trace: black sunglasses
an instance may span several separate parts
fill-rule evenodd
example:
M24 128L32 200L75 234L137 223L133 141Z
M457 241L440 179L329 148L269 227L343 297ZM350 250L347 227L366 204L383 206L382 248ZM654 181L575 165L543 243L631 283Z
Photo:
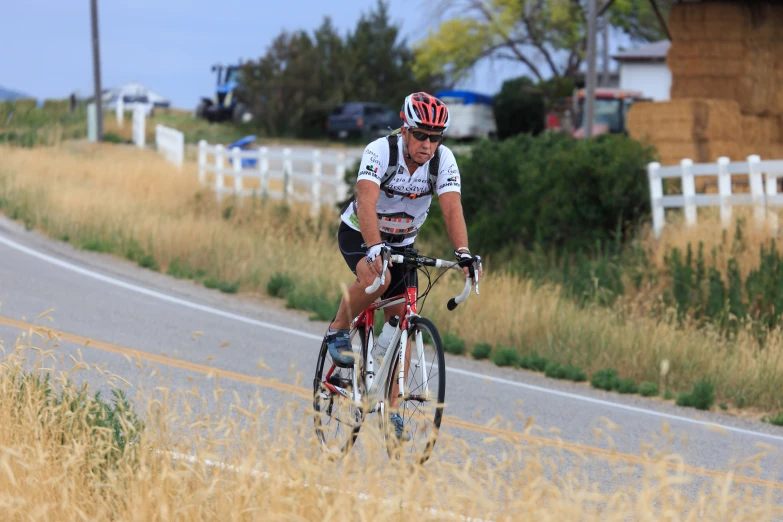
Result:
M434 143L440 142L443 138L443 134L428 134L423 132L417 131L410 131L410 133L416 140L421 141L425 141L429 138L430 141Z

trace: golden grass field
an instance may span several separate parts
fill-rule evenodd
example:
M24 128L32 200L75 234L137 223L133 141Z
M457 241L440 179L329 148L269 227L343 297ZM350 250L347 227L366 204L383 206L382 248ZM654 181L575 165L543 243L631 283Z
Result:
M127 369L137 366L153 382L145 389L140 386L130 402L145 424L136 432L126 412L117 423L131 444L120 444L110 428L96 425L94 386L100 384L122 387L123 377L58 354L59 338L45 327L32 329L4 346L0 364L0 518L5 521L65 521L82 520L153 521L346 520L485 520L590 521L771 520L782 515L775 490L732 484L731 475L720 476L688 492L695 479L681 468L679 458L668 449L674 435L666 430L652 435L648 461L635 465L608 457L590 457L544 447L532 441L492 436L483 441L486 449L502 450L492 457L442 433L432 459L424 466L398 466L387 458L375 423L367 422L361 433L361 444L338 463L328 459L315 444L306 401L290 400L275 410L260 396L231 396L216 383L214 388L175 389L154 375L154 367L129 360ZM52 394L47 395L43 387L30 385L29 375L52 374ZM63 393L65 380L94 383L80 401L73 387ZM754 468L755 458L776 451L772 446L758 443L758 455L735 465ZM592 482L586 473L599 469L602 483ZM50 400L62 393L62 404ZM528 422L527 433L536 426Z
M112 253L123 257L130 248L141 248L157 260L163 273L176 257L218 279L240 283L240 293L262 294L272 274L287 272L315 292L324 293L333 302L353 279L336 247L337 212L324 209L320 220L310 220L306 208L284 212L277 204L247 201L227 219L211 193L198 187L195 165L187 164L180 172L155 153L123 146L63 144L57 147L32 149L0 148L0 198L3 212L56 239L67 237L75 246L97 241ZM531 282L493 269L492 259L487 260L479 295L474 294L453 313L446 310L446 301L460 292L465 281L455 272L443 277L428 296L421 313L431 318L441 332L451 332L472 344L480 342L514 347L524 354L535 351L562 364L575 364L590 374L604 367L616 367L621 377L654 382L676 391L689 391L694 381L709 376L716 384L717 399L731 404L740 395L748 406L740 414L757 416L780 409L783 384L783 336L779 330L771 333L764 350L760 350L751 332L741 332L732 342L707 329L677 328L666 319L656 320L639 311L640 302L654 300L654 294L635 295L611 309L594 306L580 308L553 286L538 287ZM713 224L682 236L668 231L667 241L682 242L684 236L708 242L720 240ZM419 245L420 251L432 256L449 257L452 252ZM668 372L661 374L663 361L668 361ZM660 250L652 256L660 264Z

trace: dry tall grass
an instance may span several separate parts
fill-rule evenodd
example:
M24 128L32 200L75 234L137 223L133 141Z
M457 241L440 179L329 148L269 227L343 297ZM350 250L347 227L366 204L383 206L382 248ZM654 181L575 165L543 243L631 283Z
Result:
M66 145L55 148L29 150L0 148L0 200L5 214L22 219L54 238L66 237L79 246L91 241L120 256L135 248L152 255L164 271L176 257L218 279L240 282L242 291L262 293L273 273L287 272L313 291L324 293L332 303L352 278L336 247L337 213L325 211L320 221L310 220L305 211L284 211L275 204L248 200L227 219L209 191L201 191L194 167L187 164L181 173L153 152L109 145L90 147ZM706 376L714 380L719 401L740 402L769 411L780 407L783 384L783 334L774 331L761 351L752 335L741 333L737 341L727 341L709 330L679 329L664 320L653 320L620 304L613 309L595 307L579 308L553 287L536 288L532 283L506 274L494 273L489 262L480 289L453 313L446 310L446 301L459 293L465 281L455 273L445 275L427 298L421 313L431 318L442 332L449 331L468 341L514 346L524 354L536 351L563 364L576 364L590 374L604 367L616 367L621 376L660 383L676 391L689 390L694 381ZM443 257L451 253L420 246L422 253ZM663 361L670 361L667 375L661 375L659 370Z
M716 478L697 488L692 477L670 466L678 458L667 450L667 437L663 432L648 464L634 466L605 459L589 460L513 440L486 440L486 447L495 450L492 456L441 434L434 458L424 467L407 468L390 463L370 422L363 428L359 445L340 463L330 462L315 445L309 412L302 402L290 402L273 409L259 394L252 398L226 397L226 390L173 390L160 381L147 392L140 390L134 402L146 425L142 428L123 449L109 430L100 427L85 413L93 402L89 395L74 406L54 404L41 387L19 386L23 375L51 373L56 395L67 378L100 384L119 379L75 359L73 367L63 364L51 345L36 343L32 334L6 350L0 365L0 517L6 521L116 520L120 521L363 520L483 520L628 520L771 520L783 511L775 501L776 491L733 486L730 477ZM230 407L221 410L212 397L225 397Z

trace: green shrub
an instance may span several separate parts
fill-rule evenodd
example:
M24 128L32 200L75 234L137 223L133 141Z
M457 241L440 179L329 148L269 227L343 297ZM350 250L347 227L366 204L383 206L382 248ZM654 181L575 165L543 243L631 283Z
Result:
M682 392L678 395L676 405L687 407L693 407L702 410L709 410L714 403L715 397L714 390L714 386L709 379L703 378L694 385L690 393L686 392Z
M598 371L594 374L591 380L591 385L596 388L610 391L618 389L620 382L617 370L612 368L606 368Z
M615 237L618 225L636 224L647 215L649 206L649 187L646 174L646 165L654 159L654 149L623 135L602 135L590 140L576 140L562 134L545 133L535 137L522 134L501 142L484 142L473 148L469 157L461 158L463 206L473 249L477 251L496 251L513 244L540 244L559 247L568 246L573 251L592 248L598 241L609 242ZM628 237L628 232L621 228L621 238Z
M506 366L519 367L521 359L519 352L513 348L498 347L492 354L492 361L497 365L502 367Z
M108 242L97 239L93 239L86 242L82 245L82 248L89 251L105 253L111 252L113 246Z
M229 283L226 281L220 281L218 285L218 289L222 292L227 293L232 293L230 294L237 293L239 287L239 281L235 281L234 283Z
M523 368L533 370L533 371L544 372L549 361L548 359L538 354L539 352L535 351L530 354L526 356L521 358L520 362L520 366Z
M479 360L489 358L492 350L490 343L477 343L471 353L472 357Z
M564 367L560 366L560 364L554 361L549 361L546 365L544 370L545 376L552 378L561 379L566 379L566 372Z
M653 396L657 396L659 392L658 385L652 382L644 381L639 385L638 392L641 395L646 397Z
M576 366L567 366L564 368L565 374L564 378L576 382L583 382L587 380L587 376L584 370Z
M216 289L220 286L220 281L214 277L210 277L210 278L205 279L203 285L207 288L212 289Z
M623 378L618 381L617 391L622 394L633 394L637 392L637 386L632 378Z
M183 261L178 257L175 257L171 262L167 270L167 274L179 279L190 279L194 277L194 273L187 260Z
M460 355L464 354L466 350L465 341L461 339L450 333L446 332L442 337L443 346L446 353L452 353L450 354Z
M294 289L294 279L284 273L275 273L270 278L267 284L267 293L273 297L285 297Z
M287 294L286 307L313 312L309 319L314 320L328 321L333 319L336 314L339 307L340 300L339 298L335 301L330 301L326 295L317 289L315 285L311 284L302 284L302 287L297 286Z
M151 254L147 254L139 260L139 266L155 271L159 271L159 266L157 261Z

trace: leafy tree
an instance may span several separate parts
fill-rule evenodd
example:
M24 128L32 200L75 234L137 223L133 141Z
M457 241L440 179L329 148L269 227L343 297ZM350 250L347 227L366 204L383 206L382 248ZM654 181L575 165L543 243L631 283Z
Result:
M441 14L453 10L458 14L446 20L434 31L413 47L416 57L415 73L422 75L446 73L453 84L464 79L477 63L488 58L494 58L519 62L525 65L536 80L543 81L550 77L556 79L574 77L584 60L587 46L586 29L586 0L446 0L437 5ZM634 40L645 41L655 40L662 36L660 25L648 0L615 0L606 13L612 26L626 33ZM664 0L660 4L665 18L673 0ZM606 0L597 0L600 6Z
M502 140L519 133L531 133L535 136L544 130L545 118L545 106L543 97L540 90L535 86L530 78L525 76L505 81L502 86L500 91L494 98L493 109L497 127L498 138Z
M263 56L244 65L243 95L260 118L259 129L269 135L289 135L308 136L321 135L329 112L335 105L349 101L372 101L384 103L398 109L405 95L415 90L436 90L443 84L442 75L425 73L417 79L413 72L414 55L407 43L399 38L399 28L391 23L387 1L379 0L375 8L362 15L354 30L344 37L338 34L329 18L325 17L320 27L310 36L304 31L280 33Z

